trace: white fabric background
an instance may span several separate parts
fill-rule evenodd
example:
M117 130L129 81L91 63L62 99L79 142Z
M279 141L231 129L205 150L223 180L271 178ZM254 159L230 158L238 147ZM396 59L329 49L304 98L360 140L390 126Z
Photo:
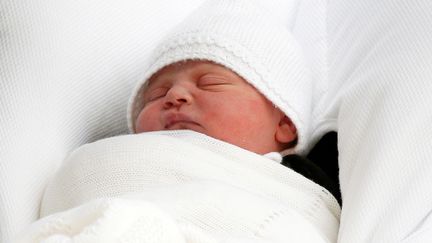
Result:
M432 226L430 213L432 209L432 148L431 144L432 132L432 2L428 0L405 1L401 0L363 0L361 1L329 1L327 29L329 42L329 88L316 108L318 114L324 114L317 122L317 136L331 127L338 130L339 148L340 176L343 204L339 241L352 243L361 242L432 242Z
M53 173L67 153L82 144L102 138L127 132L126 117L126 103L132 86L139 79L147 57L158 40L173 26L200 4L204 0L186 0L182 1L160 0L126 0L122 1L108 0L78 0L74 1L60 0L1 0L0 5L0 242L7 242L10 237L27 225L38 218L40 199L49 176ZM299 1L276 0L270 2L262 0L260 4L271 9L284 21L291 24Z

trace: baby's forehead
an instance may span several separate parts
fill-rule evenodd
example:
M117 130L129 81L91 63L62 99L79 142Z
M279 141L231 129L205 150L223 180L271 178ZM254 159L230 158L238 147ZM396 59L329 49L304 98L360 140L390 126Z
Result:
M213 72L222 75L235 75L241 77L237 73L223 65L207 60L183 60L168 65L162 68L156 72L150 77L146 83L146 86L148 86L157 80L162 79L168 79L172 76L177 75L175 74L182 73L191 74L195 72Z
M206 70L210 69L221 70L232 72L234 72L233 71L223 65L211 61L205 60L184 60L182 61L176 62L166 66L161 69L155 73L152 77L173 72L177 72L192 69L199 69Z

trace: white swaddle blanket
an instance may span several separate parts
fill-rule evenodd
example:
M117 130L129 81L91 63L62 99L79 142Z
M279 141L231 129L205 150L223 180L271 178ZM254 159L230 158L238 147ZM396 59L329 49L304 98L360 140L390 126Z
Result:
M22 233L16 242L156 242L311 242L336 242L339 223L340 208L331 194L320 186L278 163L267 158L201 134L189 131L166 131L116 137L85 145L73 152L68 158L47 187L41 207L41 218Z

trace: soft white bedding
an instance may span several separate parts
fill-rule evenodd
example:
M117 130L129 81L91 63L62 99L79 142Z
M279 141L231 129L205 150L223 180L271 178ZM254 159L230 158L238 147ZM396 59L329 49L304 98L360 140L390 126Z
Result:
M68 159L47 187L42 205L42 217L52 214L33 224L28 230L23 232L20 242L80 242L298 242L335 242L337 237L340 209L335 199L323 188L291 170L272 160L218 140L190 131L176 131L174 132L157 132L116 137L86 145L74 152Z

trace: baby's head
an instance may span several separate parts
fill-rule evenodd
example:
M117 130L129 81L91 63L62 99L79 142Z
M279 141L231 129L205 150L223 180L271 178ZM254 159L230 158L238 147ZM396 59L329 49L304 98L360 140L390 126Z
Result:
M296 129L289 118L246 81L235 73L220 65L206 61L185 61L172 64L163 68L150 78L147 86L143 91L144 107L140 112L135 122L135 129L137 133L151 131L182 129L188 129L196 131L254 152L262 154L274 151L281 151L293 146L297 138Z
M129 126L132 132L137 132L178 129L190 129L233 144L259 154L277 151L286 151L291 148L300 153L305 150L309 133L310 106L312 87L302 56L301 49L285 26L271 18L270 14L263 11L250 0L222 0L207 2L177 28L175 32L168 36L156 50L145 73L142 81L138 84L133 92L128 111Z

